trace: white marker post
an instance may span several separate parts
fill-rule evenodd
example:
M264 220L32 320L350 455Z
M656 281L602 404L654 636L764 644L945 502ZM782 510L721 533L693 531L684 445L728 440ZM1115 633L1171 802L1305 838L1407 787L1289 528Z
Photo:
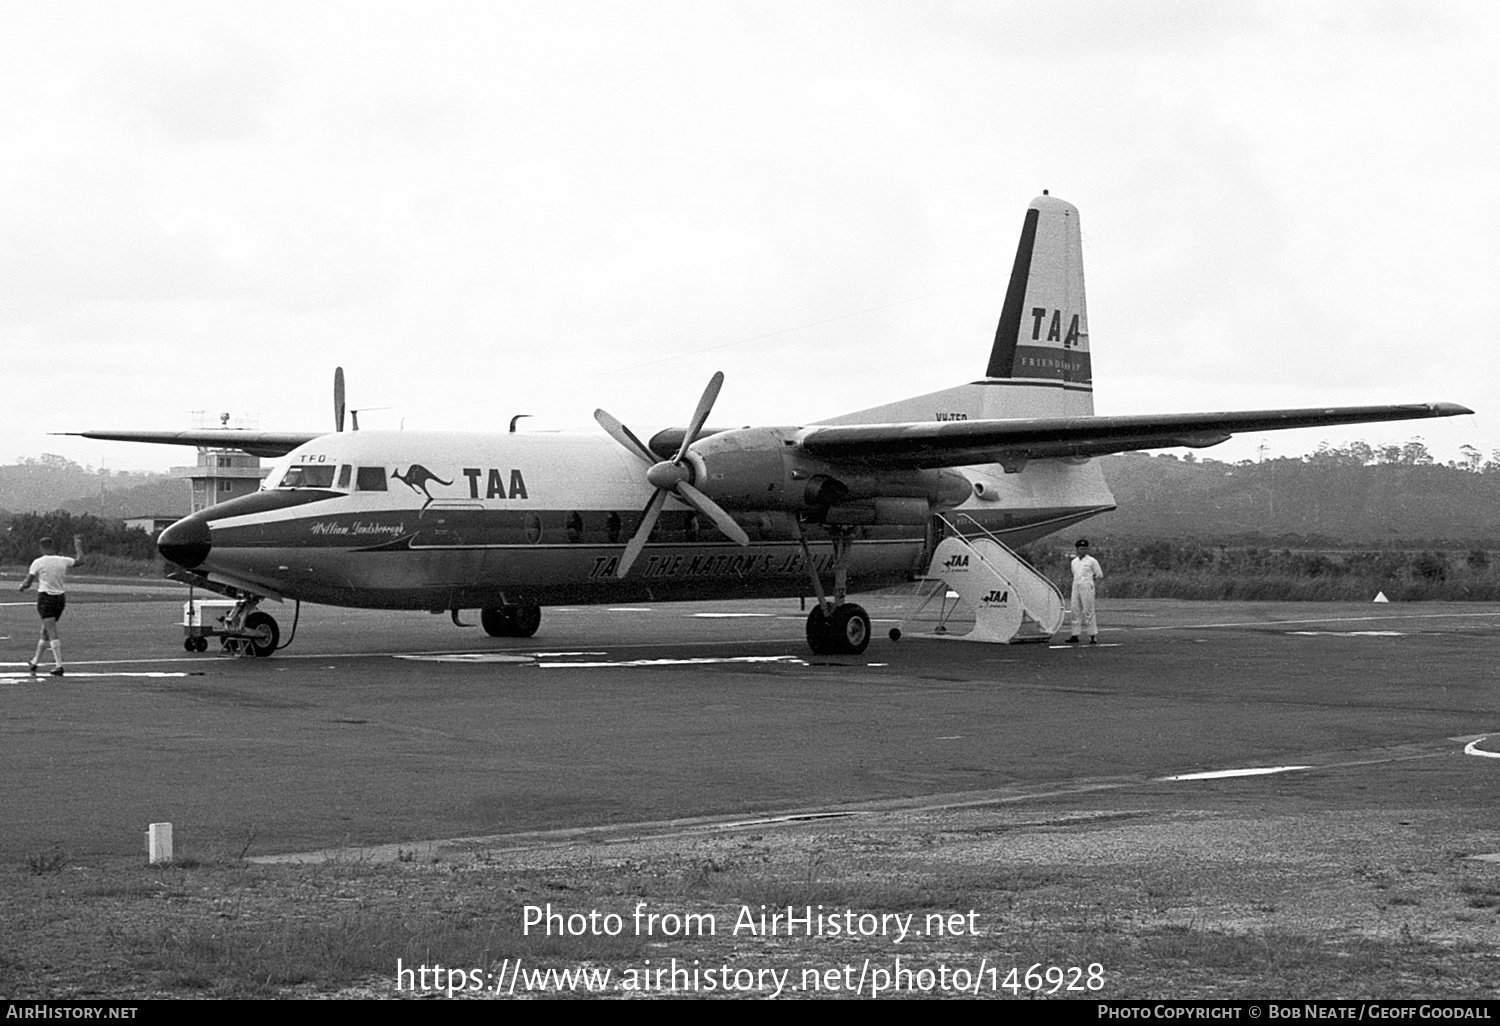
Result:
M148 862L152 865L173 862L172 823L152 823L147 833Z

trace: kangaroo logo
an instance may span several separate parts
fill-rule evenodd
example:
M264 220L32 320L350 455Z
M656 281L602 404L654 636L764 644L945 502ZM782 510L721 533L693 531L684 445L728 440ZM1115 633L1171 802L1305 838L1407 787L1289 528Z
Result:
M413 463L405 474L398 473L394 471L390 477L400 480L414 490L421 492L426 498L422 508L425 509L434 499L428 490L429 483L434 482L447 486L452 484L452 481L446 481L439 478L425 466Z

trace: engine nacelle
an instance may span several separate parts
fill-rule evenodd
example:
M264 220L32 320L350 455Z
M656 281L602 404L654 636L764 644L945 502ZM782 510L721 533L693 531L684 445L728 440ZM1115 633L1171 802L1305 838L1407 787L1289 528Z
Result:
M729 510L773 510L811 512L852 508L850 504L862 504L867 509L871 500L918 500L935 507L958 506L972 494L968 480L956 471L903 469L880 470L831 463L802 456L797 446L797 428L745 428L719 432L695 443L687 452L695 486ZM900 522L908 522L915 504L901 503Z

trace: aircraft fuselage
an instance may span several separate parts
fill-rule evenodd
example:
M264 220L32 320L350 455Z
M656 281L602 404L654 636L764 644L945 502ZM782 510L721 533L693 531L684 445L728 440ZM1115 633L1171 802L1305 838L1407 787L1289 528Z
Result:
M368 431L330 434L301 446L273 471L266 490L197 512L164 532L159 543L165 557L214 583L275 596L350 607L438 610L486 607L807 595L811 582L798 530L806 536L815 568L827 572L835 556L826 532L791 509L736 510L733 516L751 538L747 548L734 544L694 510L670 501L637 564L623 580L615 575L620 557L652 493L629 454L604 436L561 434L439 434ZM1023 543L1114 505L1095 464L1040 460L1023 474L1005 475L998 466L955 470L968 497L950 504L1011 543ZM927 501L907 498L841 506L853 539L847 567L849 590L867 590L910 580L924 571L935 537Z

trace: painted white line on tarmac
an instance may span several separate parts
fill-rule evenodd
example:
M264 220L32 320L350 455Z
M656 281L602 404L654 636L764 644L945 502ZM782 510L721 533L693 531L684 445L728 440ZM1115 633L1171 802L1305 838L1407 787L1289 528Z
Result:
M687 618L775 618L776 614L747 612L700 612L687 614Z
M1263 767L1216 771L1168 776L1158 779L1162 781L1187 781L1268 775L1301 770L1313 768L1308 765L1292 765L1294 766Z
M497 653L448 653L444 654L394 654L392 658L412 661L425 662L471 664L504 663L520 663L529 664L535 661L532 656Z
M69 659L68 666L154 665L187 663L205 669L226 667L243 664L247 666L266 666L288 661L348 659L387 659L402 654L388 651L345 651L297 652L279 650L272 659L235 656L219 653L114 659ZM724 647L726 642L716 639L703 641L641 642L624 642L612 645L613 650L660 649L667 646L676 649L690 648ZM793 642L791 638L753 638L737 640L735 644L745 646L787 645ZM408 654L419 656L438 656L454 654L437 648ZM542 653L531 650L519 650L533 657ZM25 662L14 662L7 665L25 667Z
M11 682L27 682L62 684L79 679L120 678L181 678L194 675L186 672L155 671L117 672L97 672L68 670L63 676L53 677L49 669L40 668L36 674L23 673L0 673L0 680Z
M1483 742L1489 739L1487 735L1476 739L1464 747L1464 754L1475 756L1493 758L1500 758L1500 752L1495 752L1484 750L1478 747Z
M596 668L676 666L718 664L776 664L806 666L810 665L806 660L793 656L780 655L776 656L755 656L721 657L643 659L633 660L597 662L537 662L537 666L544 668Z
M1403 637L1408 636L1407 632L1393 631L1324 631L1302 630L1285 632L1291 636L1324 636L1347 637Z

